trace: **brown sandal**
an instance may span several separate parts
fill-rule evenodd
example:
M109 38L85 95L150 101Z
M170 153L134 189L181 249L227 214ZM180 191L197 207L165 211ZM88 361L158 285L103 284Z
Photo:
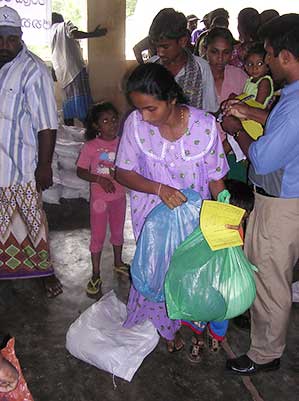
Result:
M185 344L185 343L180 335L181 334L176 333L175 335L175 339L173 340L166 340L167 349L169 353L173 353L181 351L184 348Z
M118 273L120 273L128 277L129 277L130 273L129 275L130 269L130 265L126 263L123 262L121 265L114 266L114 271Z
M220 349L221 345L220 344L222 343L215 338L213 336L209 330L208 326L206 331L207 341L207 346L210 352L213 353L218 353Z
M203 333L200 334L194 335L193 334L191 342L192 341L188 355L188 359L193 363L200 363L202 358L202 355L204 347L205 346Z

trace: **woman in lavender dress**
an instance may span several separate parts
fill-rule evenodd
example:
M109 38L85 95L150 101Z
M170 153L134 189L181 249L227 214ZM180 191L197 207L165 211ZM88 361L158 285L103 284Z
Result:
M180 190L190 188L200 193L202 199L217 198L218 193L224 189L222 178L228 172L228 166L221 142L217 130L214 117L202 111L184 104L182 91L169 71L160 65L151 63L138 66L129 77L127 84L127 95L129 100L136 109L130 114L125 123L116 161L116 178L123 185L131 189L131 207L134 235L137 240L147 216L154 207L162 202L172 209L181 205L187 200ZM167 342L168 351L172 352L182 349L184 344L178 333L181 321L168 319L165 303L154 303L143 297L132 285L127 306L128 316L124 325L129 328L146 320L150 319L161 335Z

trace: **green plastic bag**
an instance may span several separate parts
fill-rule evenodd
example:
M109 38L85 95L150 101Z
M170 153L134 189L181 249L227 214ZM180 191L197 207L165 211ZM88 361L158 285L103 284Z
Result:
M249 263L240 247L228 248L212 252L199 227L177 248L172 258L165 282L165 294L168 314L171 319L181 319L195 321L219 321L230 319L243 313L249 308L255 299L256 291L253 271L257 271L256 267Z

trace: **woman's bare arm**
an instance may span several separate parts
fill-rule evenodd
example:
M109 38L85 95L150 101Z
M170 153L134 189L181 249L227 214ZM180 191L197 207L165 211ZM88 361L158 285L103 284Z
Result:
M116 168L116 179L120 184L136 191L141 192L158 195L164 203L171 209L181 205L182 203L186 202L187 198L177 189L159 182L148 179L137 173L133 171L125 170L120 168Z

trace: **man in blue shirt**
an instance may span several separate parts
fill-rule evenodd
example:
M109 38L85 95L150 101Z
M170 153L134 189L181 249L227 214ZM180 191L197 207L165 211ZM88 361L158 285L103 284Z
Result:
M263 371L279 369L281 357L286 346L286 335L292 300L291 286L294 266L299 258L299 132L298 120L299 100L299 14L288 14L270 21L262 30L261 34L265 42L266 60L275 81L284 85L279 102L266 119L266 112L262 110L252 109L245 105L228 103L226 111L227 115L223 123L223 129L233 135L251 162L249 177L255 188L255 207L249 219L245 242L245 251L250 261L258 267L259 271L256 275L257 296L251 310L251 345L247 354L227 361L227 368L237 374L248 375ZM256 119L263 123L267 118L264 135L255 142L243 128L239 118Z

